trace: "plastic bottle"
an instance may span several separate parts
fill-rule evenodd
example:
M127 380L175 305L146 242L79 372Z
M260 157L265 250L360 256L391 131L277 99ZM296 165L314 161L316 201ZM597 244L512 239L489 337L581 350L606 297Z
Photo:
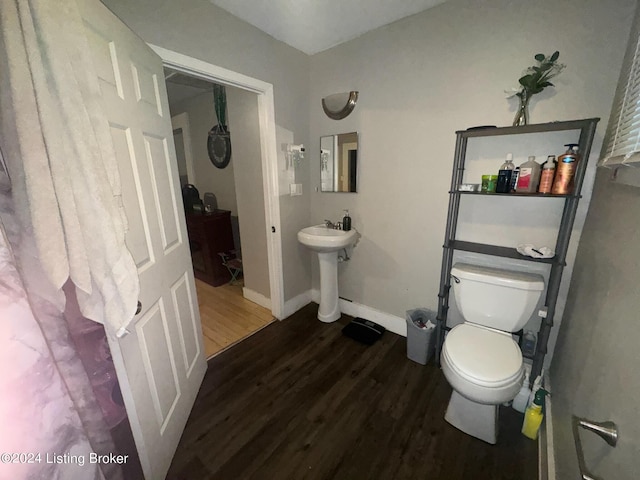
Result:
M520 167L516 167L514 171L512 173L511 178L510 193L515 192L516 190L517 182L519 177L520 171Z
M345 216L343 217L342 224L342 228L345 232L351 230L351 217L349 216L349 212L345 208L344 213L345 211Z
M520 173L517 181L516 192L532 193L537 191L537 188L540 177L540 170L541 166L535 160L535 156L529 156L528 161L520 165Z
M551 193L556 166L555 163L555 155L549 155L546 162L542 166L542 170L538 192L543 194L547 194Z
M535 355L536 337L534 333L530 331L526 331L523 336L522 353L524 357L531 358Z
M544 370L543 368L540 375L538 375L534 381L529 398L527 403L527 407L533 403L535 396L539 389L541 389L543 374L544 374Z
M529 401L529 397L531 393L529 386L529 373L527 372L522 386L519 392L513 400L512 407L517 411L523 413L526 409Z
M512 174L516 166L513 163L513 156L510 152L506 156L506 161L502 165L499 170L497 184L496 189L496 193L509 193L510 191Z
M549 393L543 389L539 389L532 404L526 409L522 428L521 432L527 437L533 440L536 440L538 435L539 429L543 419L542 406L544 402L544 396Z
M557 170L551 193L554 194L570 194L573 189L573 180L577 164L580 158L578 152L578 144L565 144L569 148L564 154L559 156Z

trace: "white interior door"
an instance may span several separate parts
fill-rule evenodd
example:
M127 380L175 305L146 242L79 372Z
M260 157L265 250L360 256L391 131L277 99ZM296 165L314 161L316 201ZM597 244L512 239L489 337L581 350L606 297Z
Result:
M123 191L123 199L129 223L126 243L137 265L141 288L140 299L142 309L129 329L131 333L118 341L111 341L110 345L142 466L147 479L160 479L165 477L206 370L199 314L179 182L171 122L161 59L138 37L97 0L85 0L82 5L87 37L100 83L106 111L118 160Z

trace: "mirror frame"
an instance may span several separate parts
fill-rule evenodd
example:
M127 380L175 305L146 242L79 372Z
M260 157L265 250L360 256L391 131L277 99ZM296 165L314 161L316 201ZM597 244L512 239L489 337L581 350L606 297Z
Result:
M326 100L331 97L335 97L344 95L344 93L337 94L331 95L322 99L322 105L324 113L330 118L335 120L339 120L344 118L350 114L354 109L358 99L359 92L355 91L348 92L348 98L345 105L341 110L335 111L328 108Z

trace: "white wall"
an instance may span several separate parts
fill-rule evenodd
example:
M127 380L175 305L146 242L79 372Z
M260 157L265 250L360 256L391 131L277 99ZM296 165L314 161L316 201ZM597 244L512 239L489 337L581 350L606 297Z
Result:
M276 123L282 128L293 132L296 143L308 143L309 121L308 109L309 89L309 57L251 26L205 0L135 0L101 0L145 41L272 84L274 88ZM305 194L297 197L281 197L282 243L285 301L310 289L310 259L297 243L296 234L299 229L309 224L309 177L300 178Z
M376 30L311 58L310 124L311 152L318 152L320 135L360 131L360 182L358 194L311 193L311 223L326 218L338 219L343 208L350 208L354 225L363 235L349 263L340 266L339 287L343 297L403 318L406 309L418 306L436 307L452 163L455 144L455 131L478 125L511 125L518 99L506 100L503 90L516 86L522 71L533 63L533 54L560 51L560 60L568 65L552 87L533 98L530 111L532 123L593 117L602 117L592 151L598 154L620 70L635 0L598 1L450 0L442 5ZM353 114L341 121L330 120L321 112L320 99L328 94L358 89L361 95ZM592 157L576 227L575 238L579 234L589 200L595 163ZM497 170L510 146L496 145L490 162ZM320 186L319 158L311 171L312 188ZM562 144L549 151L546 147L536 154L562 153ZM531 238L545 238L546 232L530 234ZM517 154L524 159L525 148ZM575 254L575 241L569 259ZM318 285L317 270L313 282Z
M213 108L213 95L209 92L191 98L174 105L171 112L172 116L185 112L188 113L195 178L189 180L199 191L202 199L206 192L215 193L219 209L231 211L233 216L238 216L234 175L234 169L235 163L233 159L225 169L220 169L214 166L208 157L207 145L208 133L211 128L218 123ZM232 142L236 139L232 132Z

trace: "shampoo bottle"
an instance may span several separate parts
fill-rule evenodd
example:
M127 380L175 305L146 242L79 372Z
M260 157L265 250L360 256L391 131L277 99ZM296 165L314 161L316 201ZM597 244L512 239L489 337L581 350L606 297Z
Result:
M499 170L497 184L496 189L496 193L509 193L511 188L511 182L512 174L516 166L513 163L513 156L510 152L506 156L506 161L502 165Z
M535 156L529 156L528 161L520 166L520 172L517 183L516 192L532 193L537 191L538 184L540 177L540 165L535 160Z
M526 409L522 429L522 433L527 437L533 440L537 439L539 429L543 419L542 406L544 402L544 396L549 393L543 389L539 389L532 404Z
M350 231L351 229L351 218L349 215L349 211L345 209L345 216L343 217L342 224L342 229L345 231Z
M539 188L538 191L540 193L547 194L551 193L555 172L556 167L555 162L555 155L549 155L546 162L543 164Z
M567 144L568 149L564 154L559 156L557 170L551 193L554 194L570 194L573 189L573 180L578 160L579 162L578 148L578 144Z

